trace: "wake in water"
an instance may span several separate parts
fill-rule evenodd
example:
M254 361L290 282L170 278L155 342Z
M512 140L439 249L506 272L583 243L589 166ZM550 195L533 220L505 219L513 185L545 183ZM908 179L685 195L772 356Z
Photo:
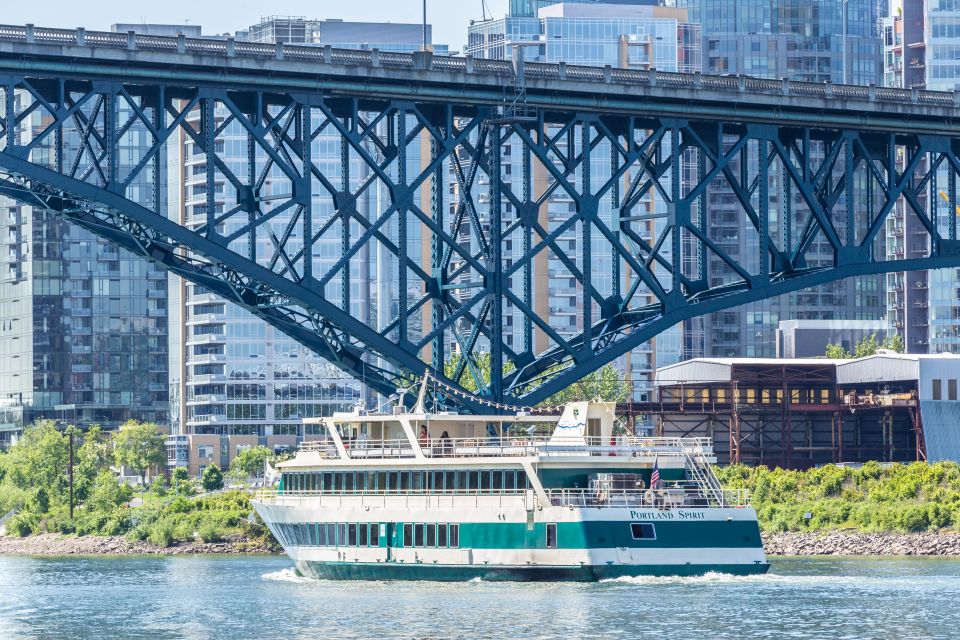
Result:
M710 584L733 583L768 582L777 578L775 574L739 576L717 572L709 572L698 576L624 576L601 580L600 583L611 584L649 585L676 584Z
M318 581L305 577L298 575L294 568L287 568L282 570L263 574L261 577L263 580L301 584L311 584Z

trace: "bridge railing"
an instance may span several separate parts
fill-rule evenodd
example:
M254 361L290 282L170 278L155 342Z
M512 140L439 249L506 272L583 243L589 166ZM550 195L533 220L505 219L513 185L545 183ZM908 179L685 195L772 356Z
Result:
M326 46L303 44L273 44L239 41L232 38L191 38L122 33L36 27L32 25L0 25L0 42L11 42L181 53L242 58L266 58L311 61L350 66L354 65L504 76L514 76L514 66L507 61L431 55L423 53L382 52L378 50L336 49ZM696 90L773 95L921 104L936 106L960 106L960 92L940 92L923 90L809 83L739 76L716 76L648 70L622 69L531 62L523 65L525 78L538 79L574 80L631 85L659 86L683 90Z

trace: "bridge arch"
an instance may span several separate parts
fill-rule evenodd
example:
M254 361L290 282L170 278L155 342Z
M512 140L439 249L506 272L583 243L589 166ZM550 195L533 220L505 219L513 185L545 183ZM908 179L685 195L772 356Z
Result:
M824 91L824 87L778 84L695 98L712 80L704 77L620 78L612 85L602 73L585 84L529 83L522 112L504 106L502 67L450 76L439 59L400 55L396 68L382 74L383 58L324 62L322 73L278 62L247 64L185 53L141 54L124 50L124 67L100 50L78 45L69 51L26 42L7 47L0 34L0 194L49 210L238 304L387 396L428 372L451 387L479 387L477 394L441 394L448 403L482 411L487 403L531 406L676 324L701 315L855 276L960 266L956 221L959 132L952 120L953 102L935 93L910 103L854 87L843 99L823 94L804 102L794 96ZM391 313L381 321L361 321L351 285L362 271L357 265L374 250L388 266ZM184 223L168 217L166 154L173 148L191 157L197 203ZM888 260L883 242L888 221L910 219L925 247ZM556 327L549 304L562 296L573 325ZM452 351L464 354L453 371L445 370ZM184 69L164 69L165 55ZM527 67L541 76L554 68Z

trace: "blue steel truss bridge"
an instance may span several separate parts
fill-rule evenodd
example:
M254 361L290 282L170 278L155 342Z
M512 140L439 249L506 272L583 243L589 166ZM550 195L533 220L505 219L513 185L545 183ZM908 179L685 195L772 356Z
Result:
M852 276L960 266L956 220L960 101L955 94L603 68L534 64L298 46L37 28L0 25L0 193L50 211L248 310L386 396L427 374L439 381L437 400L467 410L487 409L483 404L532 406L683 320ZM900 259L884 250L885 223L899 205L924 229L925 258ZM188 195L200 202L188 220L171 202L169 153L187 153L203 186ZM739 206L737 251L711 221L711 193L730 193ZM552 283L566 282L576 310L571 328L550 321ZM378 255L381 286L376 301L357 293L371 255ZM569 205L562 215L548 205L559 200ZM375 315L356 312L376 303Z

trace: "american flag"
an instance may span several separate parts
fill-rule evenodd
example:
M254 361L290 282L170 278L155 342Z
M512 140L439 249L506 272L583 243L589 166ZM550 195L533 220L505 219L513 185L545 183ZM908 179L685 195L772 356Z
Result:
M658 459L655 459L654 468L653 466L651 477L651 483L650 485L651 489L656 490L660 489L660 473L658 463Z

